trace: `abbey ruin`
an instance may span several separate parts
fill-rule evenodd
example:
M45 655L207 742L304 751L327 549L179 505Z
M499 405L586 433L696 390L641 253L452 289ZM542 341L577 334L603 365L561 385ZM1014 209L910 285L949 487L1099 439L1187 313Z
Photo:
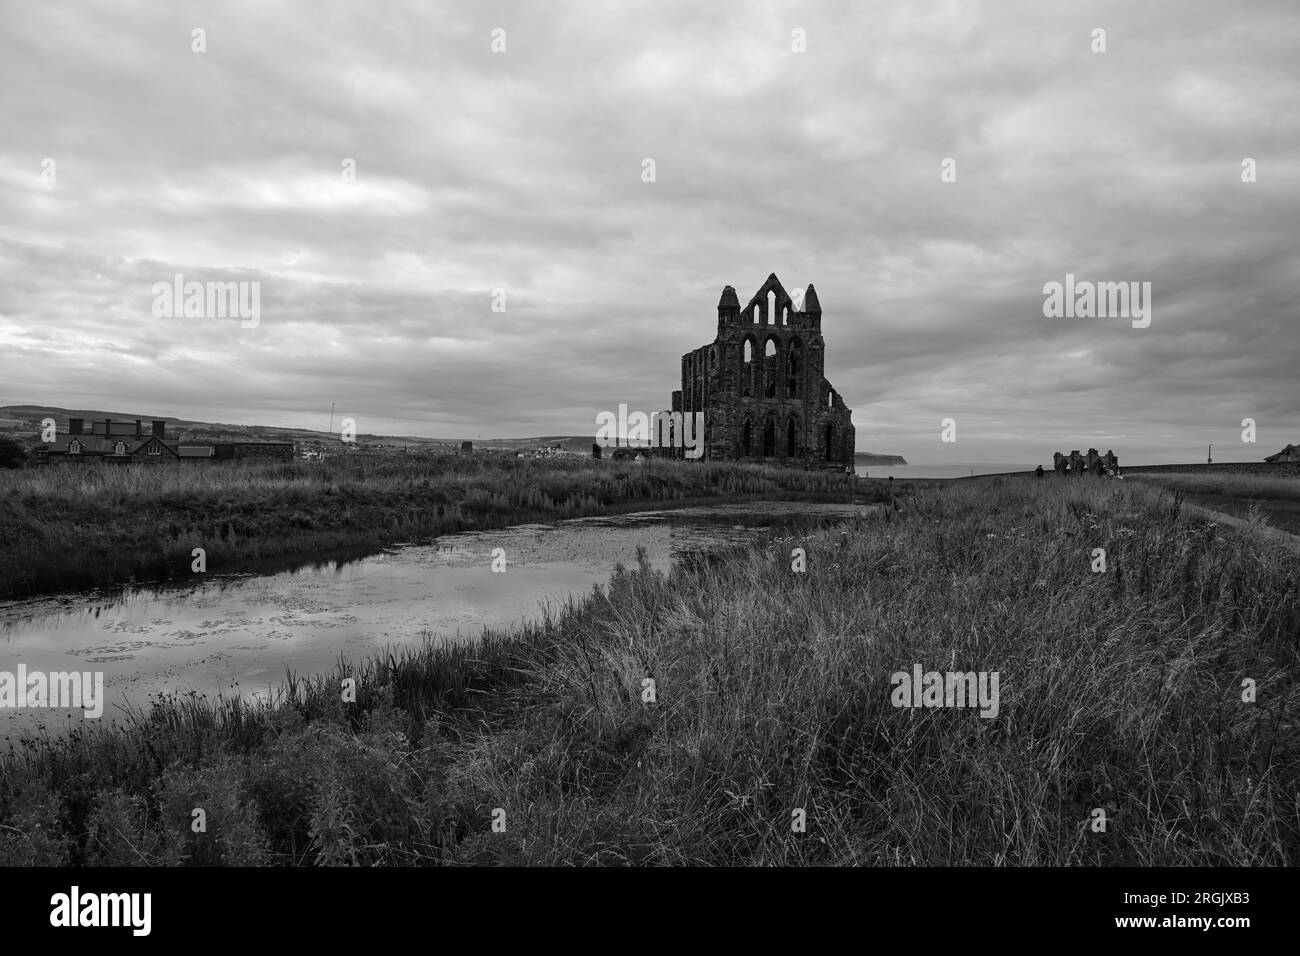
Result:
M671 394L673 413L704 413L704 460L756 461L823 468L853 467L855 439L850 410L824 376L824 342L821 332L821 308L813 285L808 285L800 312L773 273L742 309L733 286L724 287L717 309L717 333L714 341L682 356L681 388Z

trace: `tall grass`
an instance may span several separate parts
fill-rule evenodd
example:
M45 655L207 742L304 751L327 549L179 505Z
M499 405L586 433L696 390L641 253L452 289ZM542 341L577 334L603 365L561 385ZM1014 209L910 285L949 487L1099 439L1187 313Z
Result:
M1256 475L1231 473L1196 473L1166 472L1135 475L1139 480L1191 494L1217 495L1237 498L1300 501L1300 477L1272 477Z
M314 679L291 679L274 705L161 699L124 727L30 741L0 767L0 863L373 863L1055 865L1300 863L1300 735L1296 719L1300 559L1251 528L1225 528L1184 514L1178 502L1135 483L990 480L923 492L903 509L753 546L661 574L643 564L535 624L470 647L426 647L377 657ZM898 710L890 704L890 674L917 664L936 670L998 671L1001 711L993 720L955 709ZM342 703L340 680L358 677L358 702ZM193 808L207 808L207 833L190 831ZM790 570L794 547L807 550L807 573ZM1091 572L1093 548L1107 550L1107 572ZM1246 678L1257 683L1257 701L1241 701ZM806 833L792 828L793 810L806 811ZM657 702L643 703L646 678L655 680ZM1104 832L1089 826L1099 809L1107 814ZM503 833L490 827L497 808L505 812Z
M321 462L193 464L123 467L61 465L0 474L0 598L145 577L189 576L194 547L205 549L208 571L249 569L269 559L356 550L451 532L531 521L605 514L642 505L779 496L831 501L851 500L856 485L841 474L744 465L662 461L626 465L579 458L519 459L508 455L341 456Z

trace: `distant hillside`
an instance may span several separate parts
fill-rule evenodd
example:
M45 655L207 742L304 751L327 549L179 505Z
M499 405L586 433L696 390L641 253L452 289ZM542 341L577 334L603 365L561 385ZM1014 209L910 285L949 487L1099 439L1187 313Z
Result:
M902 456L878 454L867 452L855 452L855 464L860 465L908 465L907 461Z
M165 421L167 436L197 443L235 441L290 441L310 447L339 441L339 434L315 429L202 422L138 412L126 412L98 409L69 409L55 406L14 405L0 407L0 434L11 438L27 449L40 444L41 421L47 417L55 419L60 433L66 433L68 418L79 417L85 420L87 430L91 421L109 419L118 422L133 422L139 418L146 433L155 419ZM558 445L565 450L589 455L594 438L582 436L542 436L525 438L491 439L472 439L476 448L500 450L531 449ZM417 449L459 449L462 439L407 436L387 436L368 433L357 433L357 444ZM336 427L341 423L341 416L336 419Z
M157 415L166 425L166 435L194 443L208 443L238 441L291 441L307 448L339 442L339 434L315 429L202 422ZM108 418L118 422L134 422L138 417L147 433L156 415L152 413L126 412L97 409L68 409L56 406L13 405L0 407L0 434L12 438L28 450L40 444L41 421L48 417L57 421L59 433L65 433L69 417L85 419L87 431L91 421ZM507 451L555 447L574 453L590 455L595 436L552 435L520 438L471 439L476 449ZM462 439L380 435L359 432L356 437L358 445L433 450L459 449ZM903 457L858 451L854 461L860 465L907 465ZM339 426L341 416L334 423Z

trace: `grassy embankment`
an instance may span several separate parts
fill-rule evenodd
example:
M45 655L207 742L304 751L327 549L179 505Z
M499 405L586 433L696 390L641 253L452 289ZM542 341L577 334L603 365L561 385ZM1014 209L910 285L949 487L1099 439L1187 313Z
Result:
M1181 514L1178 500L1135 482L988 480L922 493L907 508L678 569L670 579L644 568L616 573L610 584L535 626L467 648L423 647L288 685L277 707L161 701L127 727L29 743L0 768L0 863L444 863L1300 864L1300 690L1296 687L1300 559L1251 528L1226 528ZM1000 673L1000 712L991 720L969 710L892 708L889 675L913 665ZM343 676L358 678L358 702L339 699ZM791 548L807 549L807 573L791 572ZM1091 572L1091 548L1107 549L1108 571ZM642 703L645 677L656 680L657 703ZM792 810L806 810L807 832L792 832ZM193 810L206 810L207 832L192 833ZM1245 678L1257 681L1258 701L1241 701ZM1088 826L1098 807L1107 813L1104 833ZM494 809L504 810L504 833L491 830Z
M1300 534L1300 477L1280 477L1269 474L1188 471L1175 472L1135 473L1132 478L1187 495L1190 502L1206 506L1238 518L1248 519L1253 512L1270 525L1293 534Z
M663 461L627 465L579 458L519 459L509 455L340 457L325 461L218 465L188 464L126 467L65 465L0 473L0 599L131 579L191 575L192 548L205 548L208 572L251 570L269 560L332 555L454 532L689 503L769 497L844 502L853 492L844 475L751 466ZM866 495L885 494L884 483L871 482Z

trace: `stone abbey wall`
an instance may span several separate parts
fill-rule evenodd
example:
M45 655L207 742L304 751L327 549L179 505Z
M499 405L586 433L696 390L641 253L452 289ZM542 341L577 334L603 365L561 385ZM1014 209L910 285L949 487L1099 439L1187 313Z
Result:
M821 330L821 311L814 286L808 286L800 312L773 273L742 309L734 288L726 285L718 304L717 333L714 341L682 356L681 389L673 393L671 411L685 413L704 412L705 460L762 461L816 467L852 467L856 440L850 410L824 376L825 346Z

